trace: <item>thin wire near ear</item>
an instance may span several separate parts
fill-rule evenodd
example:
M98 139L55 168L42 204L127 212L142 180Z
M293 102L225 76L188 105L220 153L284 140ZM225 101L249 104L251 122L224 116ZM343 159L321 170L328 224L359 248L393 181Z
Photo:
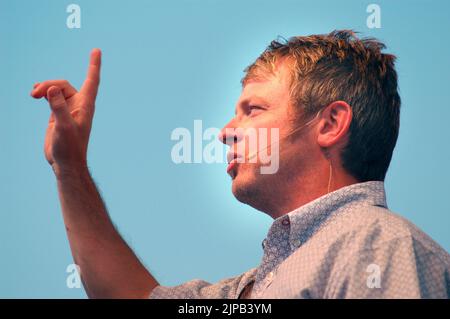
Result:
M327 189L327 193L330 193L331 186L332 182L333 174L333 168L330 154L328 149L324 149L324 152L323 150L326 159L328 160L329 164L329 176Z
M328 184L327 193L330 193L331 184L332 182L333 170L331 160L329 162L329 177Z
M300 130L310 125L318 118L321 113L323 109L321 109L321 110L317 112L318 113L314 116L315 117L303 125L300 126L293 130L283 138L286 138L294 134Z
M322 111L323 110L320 110L313 119L312 119L303 125L300 126L296 128L286 135L280 138L277 142L278 143L282 140L283 140L291 136L302 129L310 125L318 118ZM271 143L265 147L249 155L247 158L248 161L252 159L256 156L261 152L264 151L274 144Z

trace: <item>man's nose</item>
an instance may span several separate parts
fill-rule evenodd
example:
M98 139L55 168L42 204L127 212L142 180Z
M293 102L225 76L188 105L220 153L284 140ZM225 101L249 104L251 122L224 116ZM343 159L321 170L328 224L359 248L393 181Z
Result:
M228 123L225 127L223 127L218 136L218 137L221 142L230 146L236 143L242 139L242 130L238 128L235 127L232 122Z

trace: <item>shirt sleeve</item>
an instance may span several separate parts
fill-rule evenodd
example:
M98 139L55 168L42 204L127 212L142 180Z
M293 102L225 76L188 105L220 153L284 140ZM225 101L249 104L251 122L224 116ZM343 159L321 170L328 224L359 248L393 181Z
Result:
M449 264L444 255L440 255L424 246L421 242L409 236L389 240L375 249L367 249L360 251L352 256L335 278L335 288L330 298L348 298L352 299L367 298L380 298L393 299L406 298L410 299L423 298L448 298L450 289Z
M238 276L225 279L213 284L199 279L192 280L180 285L171 287L165 286L158 286L154 288L149 297L151 299L237 299L240 293L247 284L252 281L256 272L256 268L253 268L248 271Z

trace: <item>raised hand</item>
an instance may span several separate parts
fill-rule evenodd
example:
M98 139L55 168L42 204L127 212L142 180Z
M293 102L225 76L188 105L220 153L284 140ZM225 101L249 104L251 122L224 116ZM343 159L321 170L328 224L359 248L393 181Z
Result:
M46 158L54 170L57 175L69 171L74 171L87 167L87 151L89 138L95 107L95 101L97 94L100 80L101 52L98 48L91 51L90 61L87 76L79 92L67 80L50 80L35 84L30 96L38 99L44 97L48 100L52 112L49 121L46 134L44 149Z

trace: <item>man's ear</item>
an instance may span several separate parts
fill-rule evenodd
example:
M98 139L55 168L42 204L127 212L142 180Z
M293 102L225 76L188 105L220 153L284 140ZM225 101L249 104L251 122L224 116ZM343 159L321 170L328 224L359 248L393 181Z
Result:
M348 103L341 101L334 101L323 109L318 126L318 134L317 141L320 146L326 148L340 143L344 141L349 129L352 119L352 110Z

